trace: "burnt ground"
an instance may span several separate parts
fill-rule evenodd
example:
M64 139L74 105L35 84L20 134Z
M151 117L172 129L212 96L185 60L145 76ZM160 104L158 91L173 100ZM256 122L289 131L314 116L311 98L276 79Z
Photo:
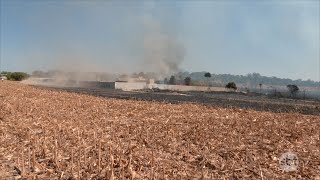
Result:
M40 87L45 88L70 92L86 94L95 96L99 97L103 97L121 99L129 99L145 101L150 101L165 102L174 104L179 103L196 103L205 105L209 106L213 106L227 108L233 108L231 107L246 109L251 109L259 111L265 111L281 113L284 112L294 112L309 115L320 115L320 101L311 99L307 100L283 98L274 97L254 94L250 95L246 94L231 92L184 92L162 91L155 92L153 91L125 91L100 88L78 87Z

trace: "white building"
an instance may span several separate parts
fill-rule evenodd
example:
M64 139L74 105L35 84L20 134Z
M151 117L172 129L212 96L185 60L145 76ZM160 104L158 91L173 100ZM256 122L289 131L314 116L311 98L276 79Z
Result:
M0 75L0 80L7 80L7 77L5 76Z

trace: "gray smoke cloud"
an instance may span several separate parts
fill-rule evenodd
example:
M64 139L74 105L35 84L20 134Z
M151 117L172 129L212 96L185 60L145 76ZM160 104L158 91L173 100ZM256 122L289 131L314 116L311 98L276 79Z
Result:
M144 38L144 61L146 65L150 67L150 69L161 75L168 75L179 71L179 65L183 62L185 55L185 50L182 44L181 44L173 37L167 34L163 34L156 31L151 31L153 32L148 32Z
M180 70L180 66L184 59L186 55L186 50L182 42L178 40L177 34L171 31L173 27L167 23L162 21L162 24L153 14L156 10L160 11L162 15L167 12L170 16L170 10L168 13L167 10L169 10L160 5L158 6L154 3L150 3L152 5L146 6L147 10L144 19L144 24L145 32L143 38L143 58L144 66L153 72L158 73L161 77L170 75L175 73Z
M21 65L30 72L37 70L48 71L62 71L56 79L94 80L101 79L91 75L93 72L115 74L131 74L135 72L152 72L159 75L159 78L172 74L178 71L186 53L183 43L178 40L176 25L179 21L175 19L176 13L175 9L170 5L164 3L152 1L145 1L132 3L126 2L122 2L81 3L73 2L69 4L58 3L54 6L48 6L44 3L35 3L31 5L21 6L13 6L18 11L26 11L26 15L20 17L20 21L27 25L23 35L31 38L20 46L24 48L25 53L21 53L19 60ZM32 7L32 11L28 7Z

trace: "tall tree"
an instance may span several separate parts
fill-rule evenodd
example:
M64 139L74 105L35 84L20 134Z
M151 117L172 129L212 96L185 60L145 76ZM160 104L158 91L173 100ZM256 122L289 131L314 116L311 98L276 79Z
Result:
M191 77L186 77L184 80L185 85L189 86L191 83Z
M174 85L176 84L176 80L175 76L171 76L169 80L169 84Z
M204 77L209 78L211 78L211 73L207 72L204 74Z
M262 88L262 83L259 83L260 90L260 94L261 94Z
M209 86L209 78L211 78L211 73L207 72L204 74L204 77L208 78L207 79L207 83Z

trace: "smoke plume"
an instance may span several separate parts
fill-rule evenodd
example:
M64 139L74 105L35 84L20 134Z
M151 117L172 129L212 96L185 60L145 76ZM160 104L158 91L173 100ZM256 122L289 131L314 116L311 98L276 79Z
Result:
M179 70L179 66L183 60L185 55L185 50L181 44L179 44L175 38L166 34L162 34L159 32L148 32L144 39L144 61L148 67L150 65L150 69L162 75L166 75L174 73Z
M156 3L152 3L150 7L146 6L146 13L144 17L144 27L145 29L143 39L143 61L146 67L150 70L160 75L161 77L170 75L175 73L180 70L180 66L183 61L186 54L185 48L182 42L178 40L177 32L175 32L178 22L172 20L174 15L171 10L162 5ZM160 15L156 16L153 14L158 11ZM170 20L172 21L170 24Z

